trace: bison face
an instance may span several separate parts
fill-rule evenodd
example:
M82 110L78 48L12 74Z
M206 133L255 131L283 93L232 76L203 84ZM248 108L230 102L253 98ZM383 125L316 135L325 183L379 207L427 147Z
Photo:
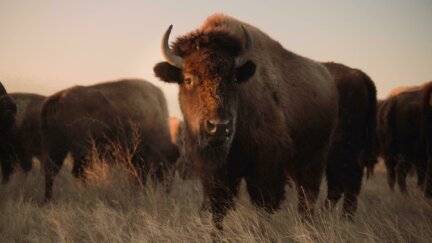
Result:
M179 96L180 106L186 123L188 132L200 148L229 148L234 135L237 115L239 85L249 79L255 73L255 64L244 55L245 51L235 54L226 43L233 40L227 35L225 41L221 36L211 37L213 36L196 35L193 41L189 40L188 43L200 43L198 47L187 49L181 58L172 52L168 46L168 38L171 28L170 26L162 41L163 52L167 62L158 63L154 69L156 75L162 80L168 82L175 82L179 84ZM243 28L246 38L246 51L250 43L248 32Z
M15 117L17 112L17 107L14 101L10 96L6 95L2 95L1 97L0 95L0 130L5 131L11 128L15 121Z

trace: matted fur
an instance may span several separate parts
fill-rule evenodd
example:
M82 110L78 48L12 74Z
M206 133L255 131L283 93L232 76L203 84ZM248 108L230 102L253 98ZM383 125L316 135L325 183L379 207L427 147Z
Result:
M46 190L45 195L46 199L50 199L52 194L53 177L58 173L68 152L71 152L74 161L73 174L77 177L83 177L83 168L92 149L92 140L105 153L109 155L110 151L106 151L106 146L115 143L133 152L132 162L142 174L142 178L144 183L147 170L152 162L157 167L174 164L178 156L178 149L171 143L168 124L168 112L165 98L161 90L147 81L141 80L118 80L120 81L107 82L89 86L77 86L59 92L48 98L43 107L42 116L42 125L44 142L46 153L44 160L46 179ZM133 140L137 136L137 141Z
M318 63L290 52L257 28L225 15L219 14L209 17L199 29L177 39L173 46L173 51L184 59L182 71L166 63L158 63L154 69L157 76L168 83L174 81L180 84L179 100L185 121L185 133L186 153L192 159L196 171L201 179L205 196L208 201L217 228L222 229L221 222L226 212L233 205L233 198L237 195L240 179L245 178L251 201L256 205L271 211L278 209L281 201L285 196L284 187L289 175L297 185L299 199L299 210L306 216L313 211L314 204L317 197L332 134L336 123L338 108L336 87L327 70ZM228 114L233 116L233 135L226 148L202 148L201 138L203 123L206 119L223 118ZM239 48L244 46L242 25L246 28L252 40L249 62L238 69L234 69L234 60ZM195 90L188 88L183 79L188 72L197 75L199 84ZM232 75L237 75L238 82L233 81Z
M41 133L40 124L41 108L46 96L28 93L11 93L10 95L14 100L17 106L17 112L14 123L11 128L0 140L2 151L0 154L0 162L2 165L3 183L7 182L15 164L19 164L24 171L27 172L32 168L32 159L34 155L40 160L41 152Z

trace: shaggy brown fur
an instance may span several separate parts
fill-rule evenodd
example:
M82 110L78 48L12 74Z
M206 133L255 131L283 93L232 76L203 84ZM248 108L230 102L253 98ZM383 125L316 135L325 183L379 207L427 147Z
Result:
M363 168L367 167L370 172L373 166L376 162L376 158L373 148L376 124L376 110L377 102L375 85L371 79L363 72L357 69L353 69L343 65L330 62L332 63L323 63L332 75L336 83L339 94L339 119L329 156L326 172L328 184L327 203L327 207L334 207L343 194L344 195L343 214L348 217L352 217L357 207L357 197L360 191L363 174Z
M331 138L336 122L338 109L336 88L329 73L322 65L288 51L257 28L224 15L215 15L208 18L202 27L196 31L179 38L174 44L173 49L176 54L182 56L184 61L182 70L165 62L156 65L154 71L161 80L169 82L177 82L180 88L179 95L180 106L185 120L185 144L195 169L201 180L205 197L208 199L216 229L222 229L222 220L226 213L233 205L233 198L237 195L240 179L245 178L248 192L253 203L271 212L279 208L280 203L285 197L284 187L289 175L293 180L297 188L299 201L298 210L306 217L311 216L317 198ZM240 25L246 28L252 38L250 58L242 67L234 68L235 57L242 52L243 35ZM208 121L218 121L217 125L210 126L217 135L208 134Z
M108 82L86 87L78 86L62 91L48 98L43 107L42 118L42 127L44 135L44 142L46 151L45 162L46 184L45 198L49 200L52 195L53 178L58 172L67 153L71 152L74 159L74 165L72 173L77 177L83 177L83 170L92 146L89 139L92 139L100 150L100 154L109 154L110 150L106 151L108 144L115 143L125 149L132 151L133 155L131 163L140 171L143 183L151 167L156 169L156 173L162 173L165 168L174 163L178 156L178 149L171 143L168 125L168 112L165 97L159 88L143 80L121 80L114 82ZM138 141L132 141L138 135Z
M426 167L426 147L425 142L422 138L421 131L423 112L423 86L416 88L410 88L404 92L397 88L395 92L391 92L391 96L386 99L379 107L378 116L378 129L379 141L381 153L384 158L388 173L388 183L392 191L396 180L402 192L406 192L406 176L413 165L417 173L419 186L424 186Z
M13 93L9 95L14 99L17 106L17 112L14 123L6 136L2 137L0 142L3 151L0 154L0 162L2 165L3 183L7 182L12 172L13 166L18 162L24 172L28 172L32 167L32 159L34 155L40 160L41 150L41 139L40 118L42 105L46 97L37 94L21 93Z

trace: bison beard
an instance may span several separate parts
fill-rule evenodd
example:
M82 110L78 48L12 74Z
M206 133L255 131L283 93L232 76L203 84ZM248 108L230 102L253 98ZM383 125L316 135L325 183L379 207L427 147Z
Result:
M216 228L221 230L223 217L233 205L233 199L237 195L241 178L245 179L252 203L265 209L270 212L277 210L285 194L284 189L288 175L295 182L299 199L298 210L306 218L310 218L317 198L331 138L336 122L338 109L336 88L328 72L322 65L288 51L257 28L224 15L215 15L208 18L200 29L177 39L172 50L168 47L168 38L171 30L171 26L162 38L162 50L167 62L158 63L154 68L155 75L165 82L179 83L179 96L180 106L185 120L184 135L184 149L186 156L192 160L195 171L201 179L205 199L209 204Z

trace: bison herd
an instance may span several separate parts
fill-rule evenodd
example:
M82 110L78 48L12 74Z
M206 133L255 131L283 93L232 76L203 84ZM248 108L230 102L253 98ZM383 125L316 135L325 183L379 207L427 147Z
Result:
M216 229L221 230L224 216L234 205L241 180L245 179L247 191L253 204L270 212L277 210L285 196L285 187L288 182L297 189L298 210L305 220L311 219L324 174L328 185L326 206L331 209L343 196L343 215L351 219L356 210L364 172L371 174L378 157L383 157L387 169L389 186L393 189L396 181L402 193L406 191L406 175L412 169L416 171L419 186L427 198L432 198L432 108L432 83L395 90L387 99L378 101L375 86L370 77L360 70L335 63L319 63L289 51L258 28L225 15L210 16L199 29L180 37L170 47L169 38L172 26L163 35L161 48L165 61L155 65L154 73L161 81L179 84L179 102L184 121L169 118L165 97L159 88L143 80L122 80L68 88L48 97L34 94L14 93L8 94L2 84L0 88L0 158L3 184L7 183L14 168L19 165L25 173L31 169L33 156L42 162L45 175L45 201L52 199L54 179L69 152L74 160L72 172L75 177L85 179L85 169L91 159L91 153L95 151L100 155L114 157L112 145L130 152L129 161L139 174L142 184L151 176L165 183L171 180L175 168L183 180L195 176L201 181L203 192L203 209L210 209Z

